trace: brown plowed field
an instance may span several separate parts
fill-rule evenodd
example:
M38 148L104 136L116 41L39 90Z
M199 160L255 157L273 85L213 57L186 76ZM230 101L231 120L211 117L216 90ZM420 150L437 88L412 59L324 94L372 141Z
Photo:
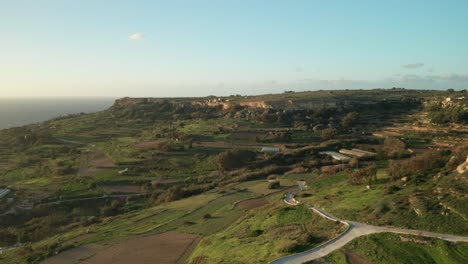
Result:
M133 263L144 264L148 263L169 264L173 264L183 262L186 257L190 255L190 251L194 249L195 244L199 241L199 236L192 234L185 234L174 232L167 232L165 233L139 237L120 242L109 247L105 248L101 245L94 244L82 246L63 252L44 261L42 264L66 264L73 263L96 264L122 264Z
M259 198L248 200L247 200L240 202L237 204L237 208L243 210L249 210L257 208L267 204L268 203L267 199L262 197L263 198Z
M101 250L91 257L80 263L93 264L97 263L104 264L116 264L139 263L143 264L148 263L157 263L162 264L177 263L180 258L185 254L187 250L191 249L192 244L197 241L198 237L197 235L189 234L185 234L174 232L169 232L165 233L141 237L121 242L108 248Z
M97 168L108 168L115 167L115 163L103 152L101 151L97 151L94 156L92 160L90 162L91 165Z

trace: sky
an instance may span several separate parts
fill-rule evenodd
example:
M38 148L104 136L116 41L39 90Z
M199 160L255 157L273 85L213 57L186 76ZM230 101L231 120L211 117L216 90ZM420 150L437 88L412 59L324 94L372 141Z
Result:
M0 0L0 97L99 96L150 96L155 97L277 93L287 90L360 89L402 87L414 89L468 89L468 1L464 0L388 0L384 1L344 0L268 0L185 0L148 1L100 0Z

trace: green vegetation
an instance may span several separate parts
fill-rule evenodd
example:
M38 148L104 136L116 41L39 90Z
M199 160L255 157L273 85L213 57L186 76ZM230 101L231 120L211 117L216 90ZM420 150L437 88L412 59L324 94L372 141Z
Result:
M336 263L347 263L342 261L345 255L356 254L374 263L461 263L465 263L468 258L468 245L465 243L453 243L435 239L430 239L411 236L406 236L391 234L377 234L359 238L351 242L342 250L334 252L324 259Z
M136 236L172 231L199 235L201 239L190 258L193 263L234 262L264 262L314 247L334 237L343 231L343 226L321 218L306 208L307 203L319 207L340 218L379 225L385 225L464 235L468 234L466 223L468 215L467 174L454 171L468 156L465 135L467 130L459 107L464 101L442 104L440 99L452 94L444 91L381 90L361 91L317 91L248 97L234 96L219 98L136 99L126 98L119 100L109 109L98 113L73 115L23 127L0 130L0 187L12 190L11 194L0 200L0 246L11 249L0 255L1 263L36 263L61 251L88 244L111 245ZM407 242L417 254L413 258L405 253L401 261L416 262L433 260L437 262L466 260L465 245L452 245L436 240L421 244L397 240L393 235L378 235L353 242L354 248L346 248L327 257L330 262L342 263L351 251L377 262L390 263L397 259L390 257ZM288 208L282 200L283 193L297 189L297 181L306 181L308 190L296 196L304 205ZM338 161L320 152L360 149L373 154L353 157L348 161ZM277 147L279 153L262 153L262 147ZM383 256L379 259L368 257L374 254L366 249ZM437 251L429 252L430 245ZM441 258L446 252L451 257Z
M285 255L306 250L326 241L344 231L344 226L325 220L317 215L312 214L305 206L293 207L289 207L285 208L281 201L277 200L277 195L268 206L253 210L231 225L227 229L206 237L200 243L191 256L191 262L195 264L197 260L204 259L209 263L217 262L226 263L245 263L249 262L262 263L270 261Z

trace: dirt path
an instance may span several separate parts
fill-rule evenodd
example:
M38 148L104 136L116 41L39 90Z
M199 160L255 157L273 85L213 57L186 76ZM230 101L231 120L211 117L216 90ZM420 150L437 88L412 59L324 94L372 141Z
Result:
M323 257L338 249L342 248L349 242L358 237L372 234L389 232L394 233L421 236L441 239L453 242L468 242L468 237L437 233L425 231L399 228L374 226L352 221L341 220L320 209L310 206L308 206L310 210L329 220L342 223L348 226L347 230L337 237L317 247L301 253L281 258L272 262L275 264L298 264L318 259ZM294 198L294 193L288 193L285 197L284 202L290 205L297 205L298 203Z

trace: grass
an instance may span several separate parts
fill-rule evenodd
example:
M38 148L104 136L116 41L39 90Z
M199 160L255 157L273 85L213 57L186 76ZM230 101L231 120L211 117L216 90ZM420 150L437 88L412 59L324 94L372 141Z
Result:
M333 237L343 231L342 227L311 213L304 207L298 207L285 209L284 204L281 199L282 194L273 196L269 205L250 211L244 216L224 230L204 238L200 243L192 254L190 258L193 261L199 258L206 258L208 263L266 263L282 256L308 249Z
M92 243L114 243L123 239L136 235L148 233L159 233L171 230L178 230L182 232L201 234L210 234L224 229L243 215L243 211L234 208L234 204L239 201L253 197L253 193L234 191L222 195L215 192L211 192L145 209L136 212L110 217L104 218L102 222L88 226L75 228L68 232L58 235L49 238L33 244L33 248L37 248L60 241L60 244L67 244L67 241L78 237L87 234L86 238L73 244L77 246ZM6 263L23 263L22 256L17 254L21 249L6 252L0 260ZM208 219L203 219L203 215L210 213L212 217ZM184 225L188 222L194 222L194 225Z
M393 234L375 234L368 236L359 238L346 245L345 249L357 254L368 259L373 263L391 264L392 263L461 263L468 263L468 243L453 243L437 239L432 239L410 236L404 236ZM324 259L336 263L342 263L343 255L342 251L335 251Z
M368 191L364 185L350 185L344 172L329 176L306 173L279 176L282 190L269 190L265 179L220 186L224 193L211 191L193 197L149 208L151 199L127 200L124 206L128 213L104 218L98 213L92 215L103 221L86 226L76 219L64 226L61 234L33 243L33 248L50 245L54 242L69 243L73 239L89 233L85 238L76 242L77 246L90 243L113 243L137 235L175 230L182 232L200 234L205 237L192 258L207 256L209 262L236 261L240 263L266 262L278 257L308 249L337 234L341 229L333 223L319 218L304 207L287 208L282 201L283 190L302 179L308 181L310 197L299 197L303 201L317 206L341 218L383 225L390 225L423 229L440 232L466 234L468 230L466 226L467 199L464 195L468 190L462 183L467 179L450 174L438 179L427 178L425 182L404 184L391 182L386 172L387 160L377 160L378 169L377 180ZM139 117L121 118L110 111L45 122L42 128L48 127L53 139L30 146L25 152L20 148L8 150L1 143L0 184L15 190L18 201L31 200L64 199L102 195L102 185L142 185L154 179L170 178L187 180L183 184L198 184L197 177L207 175L218 168L216 154L226 149L256 147L255 136L264 137L268 132L287 125L267 122L244 121L228 118L177 120L171 118L149 121ZM326 91L293 93L252 97L248 99L274 101L288 100L299 101L309 99L318 102L349 97L359 100L400 99L403 92L418 97L426 95L427 91L367 91ZM441 258L446 253L466 259L466 248L436 242L432 244L434 251L441 250L440 255L415 246L414 252L422 257L401 260L430 261L427 254L434 260L457 263L458 259ZM100 170L92 175L69 175L63 169L69 167L73 170L92 167L90 161L97 151L102 151L116 163L116 168ZM408 242L392 241L392 236L363 241L355 247L365 256L372 255L371 248L377 253L388 239L389 252L396 254ZM169 141L184 148L178 151L168 152L135 148L135 144L156 139ZM246 211L236 209L235 204L242 200L268 195L268 205ZM425 149L431 142L433 136L404 133L407 143L416 150ZM306 143L313 146L323 139L310 131L293 131L291 143ZM25 258L16 250L0 255L1 263L25 263ZM317 161L311 153L286 166L316 167ZM188 149L188 142L175 142L171 134L176 132L183 133L194 139L194 148ZM341 252L331 254L333 262L345 262L346 255ZM373 112L363 116L372 127L376 119ZM414 211L417 206L424 214L418 217ZM197 145L197 141L210 141L210 145ZM82 143L60 142L55 139L62 139ZM129 173L117 174L125 168L129 168ZM234 101L247 99L234 97ZM58 177L59 171L66 175ZM391 190L391 185L399 185Z

